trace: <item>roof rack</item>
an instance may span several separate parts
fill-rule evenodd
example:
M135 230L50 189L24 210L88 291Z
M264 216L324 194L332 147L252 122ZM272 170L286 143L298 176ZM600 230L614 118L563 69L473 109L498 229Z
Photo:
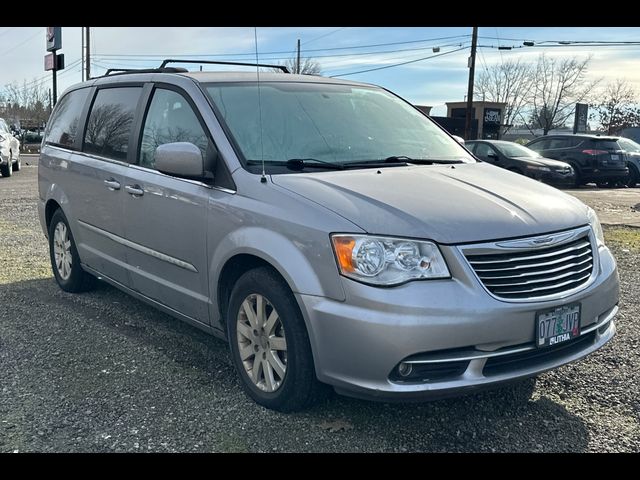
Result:
M181 73L188 72L188 70L184 68L174 67L160 67L162 68L139 69L132 69L112 68L108 69L103 76L109 76L126 74L137 73Z
M278 69L286 73L290 73L289 69L285 66L281 65L254 63L229 62L223 61L199 60L185 59L165 59L160 66L160 69L167 68L172 68L165 66L169 63L179 63L202 64L211 64L228 65L247 66L258 67L273 68Z

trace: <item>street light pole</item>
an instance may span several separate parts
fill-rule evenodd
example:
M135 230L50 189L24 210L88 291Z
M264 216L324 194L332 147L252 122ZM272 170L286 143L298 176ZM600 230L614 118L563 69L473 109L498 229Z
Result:
M465 131L465 140L471 140L471 120L473 97L474 84L475 62L477 43L478 26L473 28L471 51L471 55L469 58L469 73L468 88L466 112Z

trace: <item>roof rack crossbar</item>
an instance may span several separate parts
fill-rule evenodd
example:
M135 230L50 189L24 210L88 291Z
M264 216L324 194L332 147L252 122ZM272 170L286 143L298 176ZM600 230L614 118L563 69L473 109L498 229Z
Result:
M140 73L184 73L189 71L185 68L173 67L162 67L160 68L138 69L114 68L107 69L103 76L118 75Z
M286 73L290 73L289 69L286 66L282 65L255 63L229 62L223 61L201 60L183 59L165 59L160 66L160 68L165 68L168 63L179 63L202 64L209 64L232 65L245 66L258 67L273 68L278 69Z

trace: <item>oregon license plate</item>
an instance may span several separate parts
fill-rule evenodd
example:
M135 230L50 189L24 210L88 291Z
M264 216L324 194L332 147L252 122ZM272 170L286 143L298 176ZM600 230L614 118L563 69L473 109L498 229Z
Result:
M536 317L536 347L547 347L556 345L560 343L568 341L580 335L580 319L581 307L579 303L570 305L557 307L553 309L537 312Z

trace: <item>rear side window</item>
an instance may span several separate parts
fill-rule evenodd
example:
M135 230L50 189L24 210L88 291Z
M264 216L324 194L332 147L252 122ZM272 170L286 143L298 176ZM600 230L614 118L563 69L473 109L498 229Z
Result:
M549 139L543 139L527 145L527 147L535 151L539 151L544 150L549 148Z
M89 91L89 89L86 88L72 91L65 95L58 103L52 117L49 121L49 126L45 138L45 142L49 144L69 148L73 148L78 134L80 116L84 107Z
M550 142L549 149L555 149L568 148L572 146L571 144L571 140L566 138L554 138L550 140Z
M132 133L134 116L142 90L142 87L123 87L119 88L108 88L99 90L92 105L88 119L85 134L83 151L119 161L127 161L129 140Z

